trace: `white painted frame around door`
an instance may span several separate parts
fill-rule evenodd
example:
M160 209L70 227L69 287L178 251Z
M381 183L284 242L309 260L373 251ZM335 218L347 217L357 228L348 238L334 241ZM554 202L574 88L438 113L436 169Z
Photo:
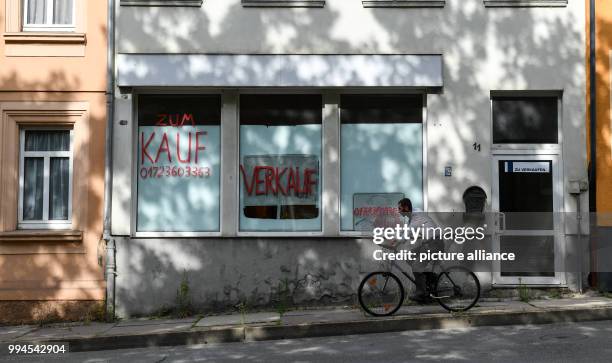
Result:
M520 284L529 285L556 286L562 286L566 284L564 269L565 244L562 213L563 203L563 180L559 154L527 153L512 152L504 153L499 152L493 155L492 204L492 210L499 215L495 220L495 227L492 242L492 252L500 252L500 236L505 235L554 235L554 257L555 275L550 277L544 276L501 276L501 265L500 261L493 262L492 284L499 286L515 286ZM499 161L507 160L552 161L554 230L514 230L510 233L502 227L499 201Z

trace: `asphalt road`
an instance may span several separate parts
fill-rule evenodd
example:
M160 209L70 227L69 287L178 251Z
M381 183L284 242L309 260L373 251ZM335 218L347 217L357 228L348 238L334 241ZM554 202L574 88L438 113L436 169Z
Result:
M348 362L437 362L441 361L458 362L593 362L612 362L612 321L529 326L484 327L464 329L417 331L394 333L374 334L243 343L232 343L211 345L164 347L79 353L70 353L61 356L31 357L8 357L0 355L0 360L31 362L167 362Z

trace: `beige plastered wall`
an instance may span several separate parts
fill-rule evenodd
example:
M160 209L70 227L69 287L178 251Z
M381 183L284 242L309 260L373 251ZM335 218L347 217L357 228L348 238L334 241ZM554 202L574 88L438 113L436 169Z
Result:
M50 305L57 306L58 302L104 300L104 286L103 271L99 264L102 250L100 243L103 217L104 146L106 115L105 95L106 79L106 1L76 0L76 26L73 33L21 33L20 0L0 0L0 275L0 315L10 314L11 310L6 304L12 302L19 306L20 315L28 315L28 307L24 308L23 301L36 302L38 307L41 301L48 301ZM18 193L19 127L57 125L72 128L74 132L73 150L72 229L60 231L30 231L17 229Z

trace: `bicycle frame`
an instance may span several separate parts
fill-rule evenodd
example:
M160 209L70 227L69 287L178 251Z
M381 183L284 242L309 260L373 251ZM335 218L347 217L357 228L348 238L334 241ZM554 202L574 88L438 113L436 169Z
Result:
M416 286L417 284L416 280L415 278L410 276L405 270L401 268L396 260L390 260L388 261L391 265L390 272L392 272L392 268L395 267L396 269ZM453 285L453 286L457 286L453 280L449 274L443 268L440 274L445 274L446 276ZM436 261L430 272L433 272L435 268L440 264ZM405 261L411 269L411 271L414 275L412 268L407 261ZM386 286L386 281L383 287L383 292ZM437 297L431 296L435 299Z

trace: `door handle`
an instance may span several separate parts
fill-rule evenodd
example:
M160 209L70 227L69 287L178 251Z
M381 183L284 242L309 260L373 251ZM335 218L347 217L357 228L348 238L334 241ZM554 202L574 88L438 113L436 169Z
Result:
M502 231L506 230L506 217L505 213L501 212L500 211L498 216L499 220L499 227L500 231Z

